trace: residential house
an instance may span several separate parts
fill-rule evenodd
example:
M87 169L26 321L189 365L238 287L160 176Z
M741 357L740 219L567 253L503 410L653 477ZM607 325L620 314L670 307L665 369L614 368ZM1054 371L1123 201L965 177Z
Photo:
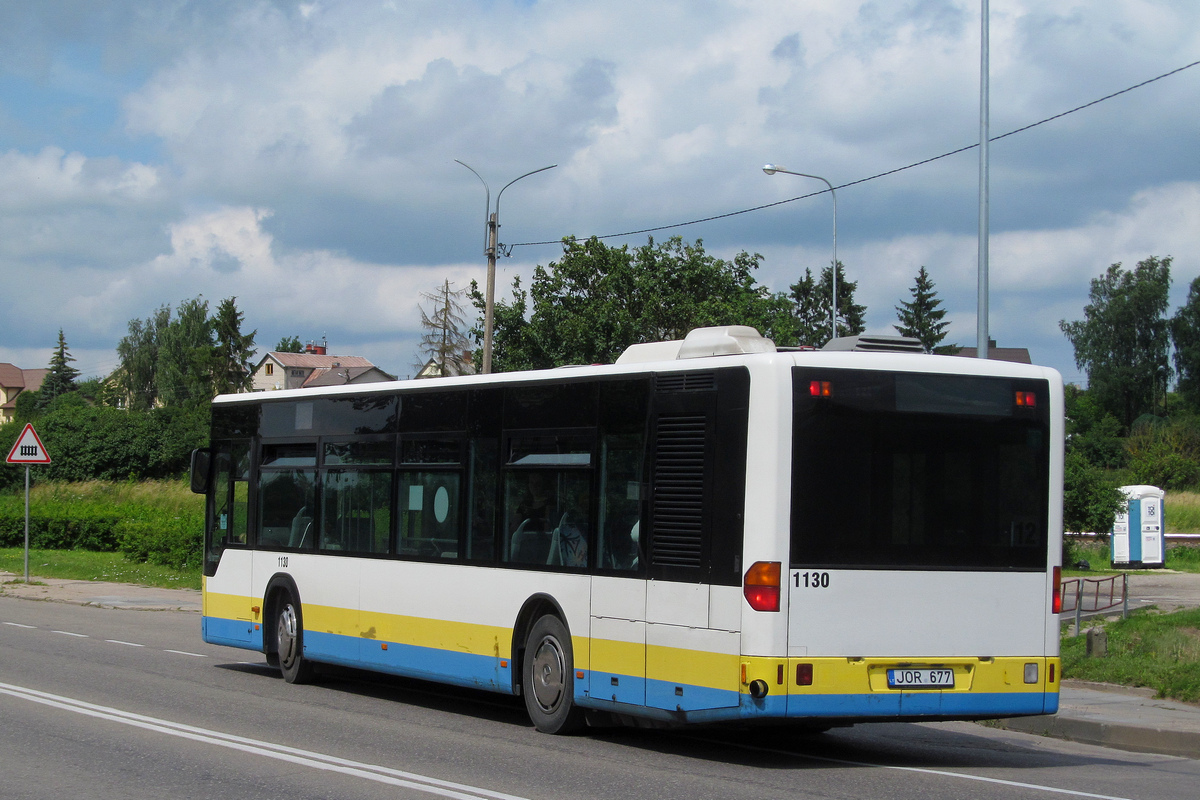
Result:
M327 355L327 345L308 343L303 353L268 352L255 367L252 378L252 392L288 389L324 387L354 384L361 384L396 380L396 376L386 373L365 358L357 356Z
M39 369L22 369L10 363L0 363L0 425L12 421L14 417L17 397L25 390L36 391L40 388L49 370L45 368Z
M465 351L458 363L448 363L445 375L435 359L430 358L414 377L417 379L470 375L475 375L478 371L473 361L473 355L471 351Z

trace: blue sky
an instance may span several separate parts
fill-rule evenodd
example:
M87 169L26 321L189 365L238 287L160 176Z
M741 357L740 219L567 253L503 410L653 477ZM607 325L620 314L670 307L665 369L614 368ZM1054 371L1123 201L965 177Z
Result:
M213 304L235 295L263 352L284 336L329 340L333 352L363 356L403 376L417 359L420 292L484 277L482 185L454 159L473 165L495 189L524 172L553 163L559 167L516 184L503 197L501 242L518 243L637 230L718 215L815 191L819 182L760 172L768 161L843 184L974 143L978 138L979 3L950 0L763 2L469 2L171 2L103 4L64 0L28 4L0 0L0 309L0 361L44 367L61 327L84 375L104 375L116 366L115 348L131 319L201 294ZM1200 66L991 145L991 333L1001 346L1028 346L1035 360L1081 380L1057 321L1082 318L1090 280L1116 261L1130 266L1149 255L1174 256L1172 314L1200 272ZM1200 59L1200 6L1186 0L991 0L991 120L993 135L1027 125ZM926 265L951 320L950 341L975 344L978 159L972 151L838 191L839 252L873 332L888 333L920 267ZM656 233L702 239L710 252L730 258L743 249L765 256L758 280L779 291L830 256L830 202L822 195L756 212ZM518 247L500 265L499 288L561 254L552 245ZM645 234L608 241L640 246Z

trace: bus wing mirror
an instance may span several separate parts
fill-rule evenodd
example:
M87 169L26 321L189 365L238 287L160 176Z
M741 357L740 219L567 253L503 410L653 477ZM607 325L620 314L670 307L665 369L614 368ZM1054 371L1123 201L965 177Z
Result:
M207 494L210 486L213 451L208 448L199 448L194 450L191 455L190 480L191 492L199 494Z

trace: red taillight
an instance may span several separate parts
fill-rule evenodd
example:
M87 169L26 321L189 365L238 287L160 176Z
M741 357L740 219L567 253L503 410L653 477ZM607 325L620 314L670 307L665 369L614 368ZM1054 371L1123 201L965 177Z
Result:
M798 686L811 686L813 683L813 666L810 662L797 664L796 675L796 681Z
M757 611L767 611L776 612L780 610L781 562L755 562L746 572L744 580L744 595L752 608Z
M1032 392L1018 391L1015 394L1015 405L1023 407L1036 407L1037 404L1036 393Z
M1052 571L1052 578L1053 582L1052 593L1052 613L1059 614L1062 612L1062 606L1061 567L1055 566Z
M810 395L814 397L829 397L832 393L832 385L830 381L810 381Z

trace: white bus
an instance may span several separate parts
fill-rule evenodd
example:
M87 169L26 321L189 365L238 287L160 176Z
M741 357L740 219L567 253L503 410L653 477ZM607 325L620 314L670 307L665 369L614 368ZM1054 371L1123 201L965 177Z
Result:
M260 650L290 683L309 680L315 664L336 664L522 696L537 729L562 733L590 720L653 724L782 721L818 728L868 721L976 719L1054 713L1058 706L1063 398L1061 377L1045 367L897 351L894 342L857 337L819 351L778 349L750 327L695 329L685 340L633 346L613 365L225 396L213 403L211 446L193 457L193 489L207 494L202 633L206 642Z

